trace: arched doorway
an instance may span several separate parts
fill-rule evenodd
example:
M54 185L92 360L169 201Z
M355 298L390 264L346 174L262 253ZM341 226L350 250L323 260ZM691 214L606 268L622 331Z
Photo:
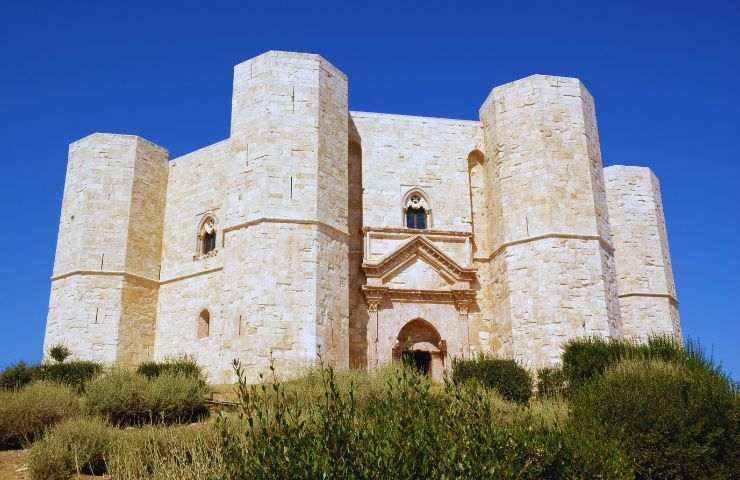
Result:
M396 343L393 349L393 356L395 360L406 360L422 372L435 380L441 381L443 377L444 365L444 358L446 354L446 344L434 326L424 319L418 318L405 324L398 333Z

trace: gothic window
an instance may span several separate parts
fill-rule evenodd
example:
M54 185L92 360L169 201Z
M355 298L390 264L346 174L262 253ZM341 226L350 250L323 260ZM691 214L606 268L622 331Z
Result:
M201 339L209 336L210 324L210 315L208 310L204 308L201 312L198 318L197 329L197 338Z
M208 215L201 223L201 227L199 228L198 239L198 253L201 255L205 255L216 250L216 223L214 218Z
M419 192L411 192L407 197L404 207L406 228L415 229L425 229L428 227L430 210L426 198Z

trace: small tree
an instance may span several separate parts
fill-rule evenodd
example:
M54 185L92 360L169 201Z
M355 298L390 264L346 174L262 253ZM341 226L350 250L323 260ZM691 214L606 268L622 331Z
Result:
M62 344L58 344L51 347L49 352L49 356L54 360L59 363L63 363L65 359L67 359L71 354L69 348Z

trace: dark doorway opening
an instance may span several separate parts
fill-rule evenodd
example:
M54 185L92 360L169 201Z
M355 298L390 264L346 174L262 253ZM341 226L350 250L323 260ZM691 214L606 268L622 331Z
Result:
M431 356L430 352L420 351L413 350L415 351L406 351L402 352L402 360L417 369L425 375L430 375L431 367Z

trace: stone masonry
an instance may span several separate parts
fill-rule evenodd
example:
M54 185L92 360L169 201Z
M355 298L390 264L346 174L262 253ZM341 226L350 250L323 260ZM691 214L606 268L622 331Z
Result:
M166 150L136 136L95 133L70 145L44 348L64 342L77 357L132 366L144 361L191 354L215 383L232 381L231 360L239 358L253 382L273 363L280 375L294 376L320 358L341 368L371 368L408 356L433 377L440 380L454 358L482 353L515 360L532 369L558 363L563 342L580 335L643 340L653 333L682 338L658 179L645 167L602 166L593 98L578 79L535 75L493 89L480 108L480 122L348 111L348 78L319 55L271 51L235 66L230 137L172 160Z

